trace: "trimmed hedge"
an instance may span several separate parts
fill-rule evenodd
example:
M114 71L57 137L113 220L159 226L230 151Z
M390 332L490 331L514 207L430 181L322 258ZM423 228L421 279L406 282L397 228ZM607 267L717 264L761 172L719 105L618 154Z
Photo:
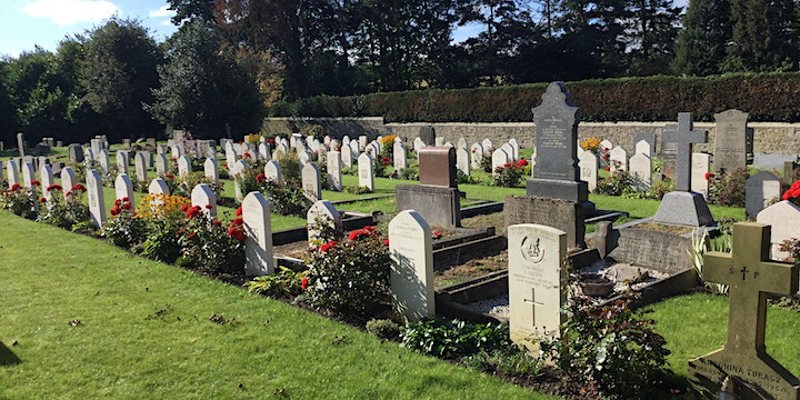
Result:
M580 110L581 119L585 121L653 121L674 120L681 111L693 111L696 120L713 121L713 114L723 110L734 108L749 112L751 121L792 122L800 121L800 72L789 73L733 74L709 77L689 77L659 76L640 78L623 78L569 82L567 86ZM340 97L320 96L289 102L279 102L269 110L272 117L346 117L383 116L387 122L519 122L532 120L531 108L539 104L547 83L468 89L433 89L369 94L361 96Z

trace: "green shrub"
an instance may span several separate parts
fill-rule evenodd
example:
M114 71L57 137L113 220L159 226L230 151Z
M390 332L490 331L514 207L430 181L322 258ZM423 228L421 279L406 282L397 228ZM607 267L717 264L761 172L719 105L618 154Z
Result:
M301 294L307 287L308 281L305 271L299 272L295 272L288 268L281 266L275 274L260 276L246 283L249 292L265 295L274 298L280 298L291 299Z
M526 379L537 375L544 364L541 358L533 356L524 349L516 348L507 348L488 352L482 351L477 354L463 358L461 361L466 366L489 374L502 376L511 378Z
M450 360L456 360L465 357L475 355L481 352L491 352L497 350L508 350L515 349L516 345L511 341L507 324L474 324L458 320L431 319L409 324L402 333L402 346L413 349L422 353Z
M632 299L618 300L607 306L597 307L588 297L572 296L564 309L566 322L562 328L562 335L560 339L543 346L544 351L568 374L576 379L596 384L604 398L630 398L632 394L639 396L661 382L666 372L666 357L670 352L665 348L666 340L654 330L655 321L640 318L642 313L636 313L631 309Z
M371 192L373 191L366 187L362 186L347 186L343 187L343 192L351 194L358 194L356 195L364 194L373 193Z
M400 326L392 320L386 319L371 319L366 324L366 330L371 333L380 338L388 340L394 340L399 338L401 331Z
M399 175L399 178L405 180L419 180L419 171L418 167L409 167L402 170L401 171Z
M101 228L101 236L107 239L115 245L123 248L128 249L141 243L145 240L147 234L146 225L143 219L136 216L131 204L126 198L115 200L115 204L110 210L111 217Z
M632 189L633 180L629 174L625 171L615 171L609 178L599 178L596 189L596 193L614 196L619 196L623 194L624 191Z
M213 219L203 212L199 206L193 206L186 210L188 222L187 226L179 231L180 235L179 242L181 246L181 257L178 261L179 265L187 268L209 273L224 275L243 276L245 257L244 242L246 238L244 231L242 218L236 217L227 228L217 219Z
M497 168L493 177L493 185L498 186L512 188L520 186L524 173L524 167L513 163L508 163L503 166Z
M565 83L580 109L581 119L585 121L645 121L674 120L679 112L692 109L697 120L712 121L714 113L731 108L748 110L752 121L778 121L793 122L800 121L800 101L794 93L800 92L800 72L782 72L778 73L745 73L706 77L655 76L589 80ZM531 117L531 107L539 104L547 83L538 83L466 89L431 89L377 93L361 96L339 97L321 96L299 100L291 103L281 102L269 110L271 117L336 117L383 116L387 122L528 122Z
M39 201L29 189L24 188L16 182L8 188L3 190L0 193L0 206L19 216L28 219L34 219L37 217L36 204Z
M738 169L730 173L708 174L709 186L709 191L708 195L709 203L722 206L737 207L745 207L745 190L746 182L749 177L749 174L746 169Z
M305 196L303 190L298 181L287 181L279 182L265 179L264 175L260 174L257 178L257 185L256 189L262 193L270 202L270 211L282 215L292 215L305 217L309 206L309 202Z
M55 184L44 189L50 193L50 198L41 207L38 216L38 221L47 223L67 230L71 230L73 225L90 220L90 215L88 207L81 200L82 195L85 191L85 187L79 184L65 192L60 185Z

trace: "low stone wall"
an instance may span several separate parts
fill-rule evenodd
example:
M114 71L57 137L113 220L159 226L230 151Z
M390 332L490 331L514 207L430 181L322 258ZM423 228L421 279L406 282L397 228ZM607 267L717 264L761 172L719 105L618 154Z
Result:
M309 119L271 118L264 121L262 131L285 134L300 131L301 127L308 124L321 124L327 134L340 138L348 134L351 138L365 134L373 138L386 133L397 134L405 140L412 140L419 135L419 128L431 124L436 130L437 136L455 144L461 136L470 144L488 138L495 143L502 143L512 138L516 138L522 147L530 148L534 146L534 122L510 123L385 123L381 117L364 118L325 118ZM579 124L579 137L583 139L593 137L609 140L624 147L629 152L633 151L633 139L636 133L643 132L655 133L657 140L657 151L660 151L661 135L665 125L677 121L645 122L583 122ZM793 155L800 152L800 123L751 122L747 125L754 130L754 153L760 153ZM695 151L705 151L712 152L715 133L715 123L697 122L694 128L709 130L709 144L694 146Z

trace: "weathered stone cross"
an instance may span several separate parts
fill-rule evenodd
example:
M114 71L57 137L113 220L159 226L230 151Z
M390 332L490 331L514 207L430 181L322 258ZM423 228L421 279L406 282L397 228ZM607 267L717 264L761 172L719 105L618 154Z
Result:
M691 185L691 166L692 144L707 142L707 131L697 131L693 130L692 114L687 112L683 112L678 114L679 122L677 131L664 131L664 138L666 142L675 142L677 146L677 163L676 191L690 191Z
M690 382L700 392L716 393L725 377L730 376L736 379L736 394L739 399L762 398L766 393L771 398L797 400L800 396L800 381L767 354L764 343L766 324L766 306L768 294L792 295L798 291L798 265L770 261L770 226L753 223L738 223L734 225L732 254L711 252L704 255L703 274L704 280L729 285L730 292L727 342L722 349L690 362L689 371Z

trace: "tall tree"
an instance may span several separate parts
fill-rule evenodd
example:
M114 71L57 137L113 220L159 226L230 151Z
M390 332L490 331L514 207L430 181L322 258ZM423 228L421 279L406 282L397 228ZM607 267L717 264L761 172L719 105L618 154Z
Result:
M676 48L676 54L673 67L676 72L687 75L702 76L721 73L721 63L726 56L726 49L732 37L732 27L730 17L730 2L726 0L691 0L683 20L683 28L679 33Z
M213 25L202 21L192 21L184 24L166 43L167 62L158 68L161 87L153 91L156 101L147 107L148 111L161 122L172 128L188 129L197 137L219 137L227 134L238 137L259 129L263 114L263 103L255 84L255 79L242 68L231 53L222 51L223 39Z
M796 20L794 0L732 0L731 7L731 14L733 30L732 41L728 49L728 58L725 64L725 70L758 71L767 71L797 69L797 35L794 24Z
M176 15L172 17L172 21L175 25L179 25L185 20L202 20L207 22L211 22L215 21L214 8L216 1L214 0L167 0L170 10L176 11Z
M674 7L672 0L636 0L628 2L628 10L629 16L626 24L625 41L628 52L628 74L637 75L650 75L668 72L674 55L675 41L678 34L681 11L681 7Z
M81 82L86 91L86 99L93 109L107 121L106 131L115 139L123 137L133 138L137 135L147 134L158 129L158 125L143 108L143 104L151 103L153 99L151 90L159 85L156 68L162 61L162 56L155 42L148 34L147 30L137 21L112 18L106 24L87 33L85 47L85 58L81 71Z

